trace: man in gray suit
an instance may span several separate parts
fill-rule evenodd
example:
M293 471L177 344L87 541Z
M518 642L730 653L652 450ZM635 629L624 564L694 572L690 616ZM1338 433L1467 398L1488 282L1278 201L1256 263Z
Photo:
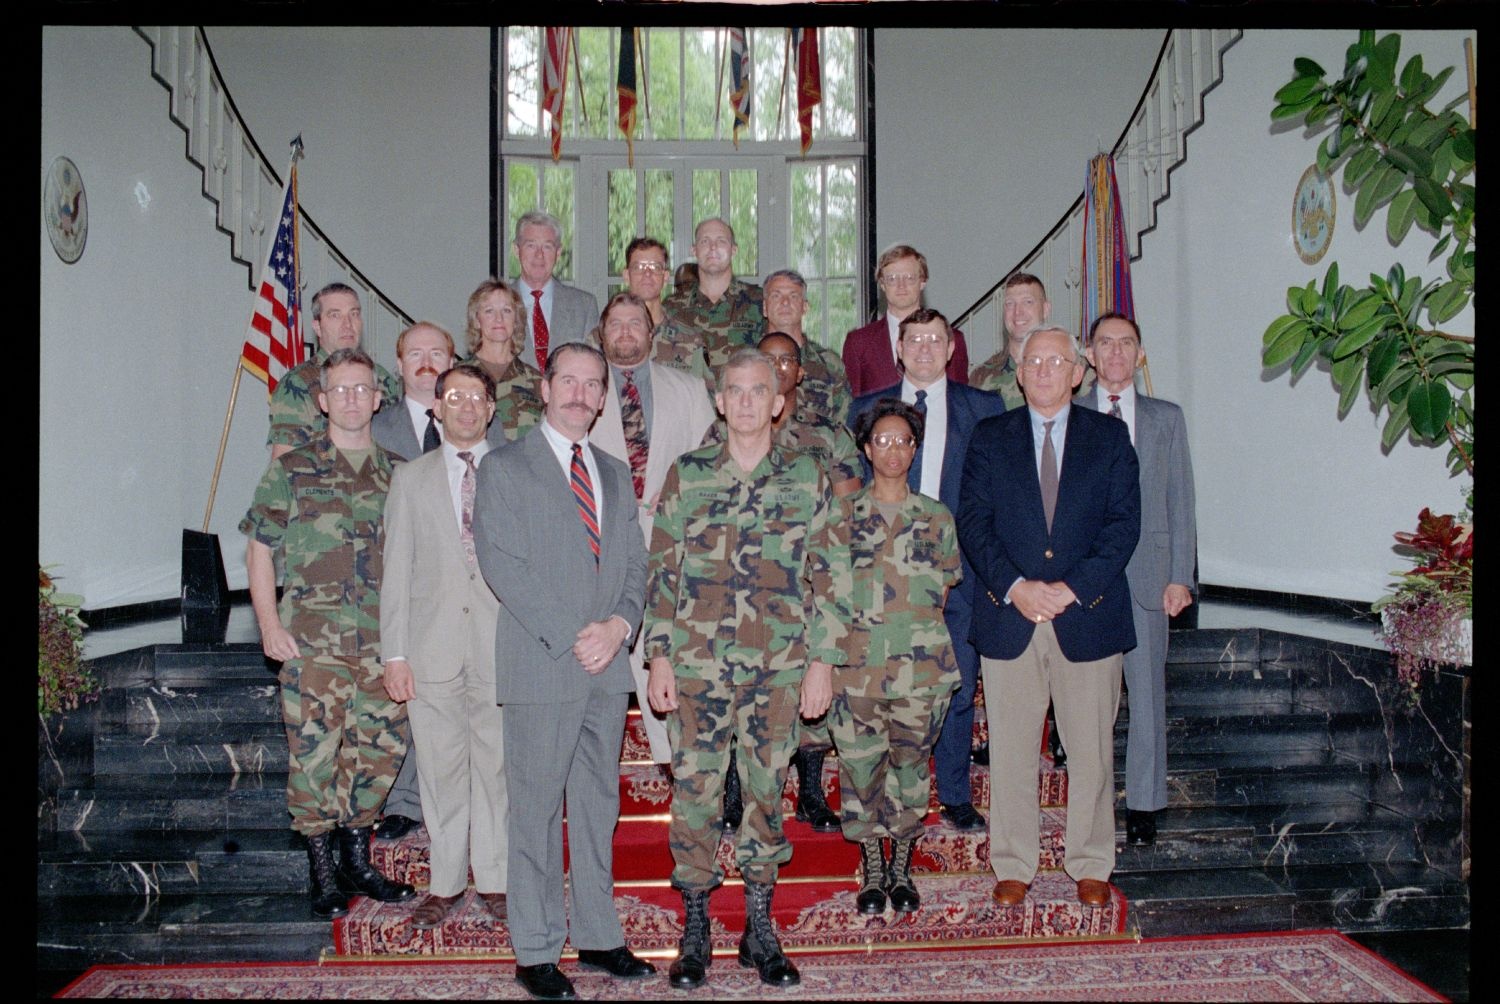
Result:
M651 361L653 332L648 303L632 292L621 292L611 298L600 320L601 343L610 367L609 386L602 412L590 435L596 447L630 466L644 544L649 541L658 497L669 470L680 455L703 445L703 437L717 416L703 381L674 368ZM630 655L639 706L654 763L670 764L671 752L664 719L649 707L642 645L637 638Z
M520 262L520 275L514 282L524 303L528 320L525 359L534 360L539 369L545 368L551 348L564 343L585 340L586 334L597 321L599 310L595 295L555 280L553 273L562 245L562 228L559 220L548 212L530 211L518 219L513 246Z
M409 461L437 449L442 440L438 421L433 413L438 376L453 364L454 344L450 334L432 322L418 322L401 333L396 342L397 361L405 395L399 400L387 400L371 421L371 433L376 443L388 451L396 461ZM400 771L383 807L383 816L372 832L375 838L383 840L399 839L423 823L415 746L407 735L406 752Z
M412 742L405 766L417 770L431 847L430 895L416 908L411 920L416 929L436 929L462 899L471 865L479 898L494 919L506 920L506 793L503 766L501 713L495 698L495 630L500 604L480 574L471 526L479 463L489 449L485 432L495 410L493 381L481 367L462 363L438 377L434 412L443 428L443 445L395 469L384 515L384 569L380 591L380 639L385 689L393 701L406 702Z
M640 627L647 562L628 467L589 444L588 432L603 406L609 369L601 352L585 343L566 343L551 351L541 387L545 417L526 437L492 451L480 467L473 522L479 566L502 605L496 627L496 693L502 708L506 781L512 806L508 824L509 922L519 981L537 998L572 999L574 987L556 964L570 931L563 893L562 810L566 798L570 856L571 938L581 964L625 978L643 977L656 971L628 950L613 902L612 838L619 810L619 755L632 680L627 648Z
M1138 845L1154 843L1156 831L1155 813L1167 805L1165 677L1169 619L1191 604L1196 551L1195 496L1183 413L1176 404L1136 393L1134 382L1135 370L1146 361L1137 324L1120 313L1110 312L1099 317L1091 328L1087 357L1099 376L1095 387L1076 400L1081 406L1109 413L1126 421L1139 461L1141 501L1141 537L1126 569L1138 645L1124 655L1124 679L1128 694L1129 716L1126 761L1127 843Z

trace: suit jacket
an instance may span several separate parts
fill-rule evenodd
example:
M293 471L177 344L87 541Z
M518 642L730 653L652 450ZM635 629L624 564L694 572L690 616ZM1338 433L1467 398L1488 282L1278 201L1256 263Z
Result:
M628 659L629 643L639 629L644 604L646 558L629 471L622 463L589 444L600 476L594 491L602 501L600 555L597 565L588 544L569 482L538 425L523 438L491 451L480 464L473 525L480 568L502 605L496 627L497 697L500 704L559 703L582 700L592 691L623 694L635 690ZM585 672L571 652L578 633L585 625L619 614L630 626L630 636L605 671L595 676Z
M847 334L843 347L842 356L852 394L858 397L899 382L902 378L891 349L886 313L882 312L876 320ZM953 332L955 348L947 367L947 375L950 383L967 385L969 364L966 343L962 332L955 328Z
M1140 472L1142 526L1140 541L1126 568L1133 600L1145 610L1162 611L1163 592L1168 584L1177 583L1192 588L1196 548L1195 495L1183 413L1177 404L1136 393L1136 448ZM1074 403L1095 411L1100 411L1097 385L1075 399Z
M975 427L981 420L1002 414L1006 406L998 394L950 382L947 388L947 417L945 446L940 478L939 499L950 511L956 513L960 502L960 489L969 442ZM944 610L950 632L956 641L968 643L974 599L975 574L961 550L963 579L951 592ZM850 411L852 428L854 419L883 397L900 397L901 388L899 380L895 385L858 397ZM866 480L871 476L866 458Z
M1066 429L1053 526L1047 530L1028 407L981 421L973 433L966 458L957 519L960 543L977 576L972 636L981 654L998 659L1017 659L1030 642L1036 626L1003 599L1017 578L1066 582L1079 600L1052 621L1063 653L1070 661L1092 661L1126 651L1136 644L1125 569L1140 535L1140 491L1138 463L1123 422L1083 408L1072 408Z
M385 510L384 568L380 593L381 659L396 655L407 659L418 682L439 684L455 679L461 671L468 641L472 639L478 652L493 652L499 603L478 569L469 566L460 539L443 449L435 449L395 468Z
M414 429L404 397L391 402L385 402L379 411L372 417L371 430L375 442L389 452L395 460L406 461L422 455L423 451Z
M553 279L552 309L549 321L549 349L565 342L585 341L588 332L598 324L600 312L595 295ZM527 338L524 357L528 363L536 363L535 331L531 322L533 299L523 295L527 321ZM511 279L512 286L519 280Z
M644 540L649 538L653 518L650 504L660 491L673 462L681 455L702 445L703 435L716 418L716 411L702 380L669 366L648 361L652 392L652 413L648 427L649 448L640 517ZM590 434L590 441L599 449L625 464L629 463L617 388L611 386L606 394L604 407Z

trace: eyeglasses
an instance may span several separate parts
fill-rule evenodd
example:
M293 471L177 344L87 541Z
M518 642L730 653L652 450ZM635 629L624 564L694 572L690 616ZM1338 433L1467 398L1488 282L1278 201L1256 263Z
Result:
M449 407L458 408L466 402L481 408L489 399L488 395L482 390L466 391L454 388L446 391L443 396L444 401Z
M776 369L782 370L789 369L798 364L797 356L789 354L768 354Z
M909 273L902 273L900 274L887 274L882 277L882 281L885 285L894 286L909 285L917 283L921 281L920 275Z
M934 345L946 342L946 336L933 332L921 332L902 336L902 340L913 345Z
M917 442L913 435L906 434L879 433L872 436L870 440L878 449L905 448L914 448Z
M1071 358L1060 356L1041 357L1037 356L1028 356L1023 361L1023 365L1026 369L1036 371L1045 370L1058 371L1074 362Z
M652 261L641 261L633 263L629 266L629 271L647 274L666 271L666 265Z
M374 392L374 388L365 384L355 385L338 385L327 389L326 393L334 398L341 399L347 398L351 393L356 399L363 400L371 397Z

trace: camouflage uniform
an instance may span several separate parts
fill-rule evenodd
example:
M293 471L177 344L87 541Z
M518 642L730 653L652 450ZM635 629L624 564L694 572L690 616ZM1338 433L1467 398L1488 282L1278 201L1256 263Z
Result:
M282 708L290 752L287 799L293 829L308 836L327 833L340 823L354 830L373 824L406 752L400 733L407 712L384 693L378 645L378 605L383 543L382 517L392 471L389 454L374 445L358 472L325 435L270 462L239 529L284 557L286 572L279 619L299 645L303 658L284 662L280 676Z
M839 354L807 337L801 347L803 379L798 388L799 402L841 427L846 425L852 403L852 396L846 372Z
M906 496L894 526L887 524L866 487L846 499L853 573L853 620L848 648L849 662L834 671L834 697L828 718L839 749L842 830L848 840L913 840L922 836L929 795L929 760L952 694L959 684L959 671L943 613L944 591L962 576L954 520L943 504L913 491Z
M731 741L737 741L745 811L737 837L736 860L746 880L769 884L792 852L782 830L781 793L795 741L800 685L809 660L840 664L850 615L844 604L850 590L849 552L844 527L826 478L813 458L774 446L750 474L740 469L725 446L708 446L681 456L667 476L653 528L650 584L645 617L646 656L669 658L675 671L679 709L668 717L674 781L670 843L676 864L671 881L678 889L701 890L716 887L724 876L713 858L720 837L723 778Z
M1007 348L1001 350L983 363L973 368L969 377L969 386L998 393L1002 396L1007 410L1011 410L1024 404L1024 395L1017 382L1016 369Z
M306 446L326 434L327 421L316 400L319 387L320 367L326 354L318 350L312 357L290 371L279 381L270 401L270 427L267 441L268 445ZM377 363L374 369L377 385L382 395L382 407L400 404L403 398L400 381Z
M677 291L662 301L664 317L656 332L653 345L653 358L656 362L677 367L702 378L713 388L714 377L738 348L756 345L765 332L761 287L734 278L717 303L711 302L695 286Z
M468 360L484 369L494 379L496 408L486 439L493 447L519 439L540 422L544 409L539 389L542 379L541 372L527 362L518 353L503 370L492 363L475 357Z

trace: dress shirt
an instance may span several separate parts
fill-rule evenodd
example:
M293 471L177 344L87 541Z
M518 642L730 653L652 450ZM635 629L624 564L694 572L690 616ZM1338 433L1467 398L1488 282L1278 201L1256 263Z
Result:
M535 332L531 321L534 305L537 301L532 296L532 289L523 277L518 277L515 284L519 291L525 314L527 329L526 350L532 353L533 359L535 351ZM550 277L542 290L540 304L550 335L552 330L555 278Z
M1045 418L1028 405L1033 435L1035 461L1039 477L1041 468L1041 455L1046 422L1053 422L1053 427L1051 431L1052 441L1056 457L1059 479L1062 471L1066 428L1071 408L1071 403L1066 403L1052 418Z
M571 485L572 448L574 442L552 427L544 416L540 424L543 434L559 463L564 479ZM596 514L600 526L604 526L604 499L600 486L599 471L586 436L578 442L583 447L581 454L592 484Z
M1127 424L1132 445L1136 444L1136 392L1133 384L1127 386L1118 392L1109 391L1100 383L1097 387L1098 410L1102 413L1108 414L1113 404L1117 403L1120 409L1121 417ZM1119 393L1119 402L1111 402L1108 397L1112 393Z
M430 416L428 414L431 406L422 404L409 396L404 396L403 401L412 424L419 450L423 448ZM439 434L441 438L442 424L438 424Z
M919 475L919 492L929 498L938 499L946 444L947 417L946 389L948 385L947 377L941 377L925 389L926 422L922 445L922 466ZM917 388L904 376L901 385L901 401L915 405Z
M904 318L897 318L887 310L885 317L888 329L889 341L892 357L897 363L898 370L900 369L899 362L899 325Z
M464 461L458 457L458 448L445 440L440 448L443 454L450 492L456 519L456 526L462 528L462 509L461 484L466 465ZM477 468L481 460L492 449L486 440L481 439L479 443L466 449L473 455L477 478Z

